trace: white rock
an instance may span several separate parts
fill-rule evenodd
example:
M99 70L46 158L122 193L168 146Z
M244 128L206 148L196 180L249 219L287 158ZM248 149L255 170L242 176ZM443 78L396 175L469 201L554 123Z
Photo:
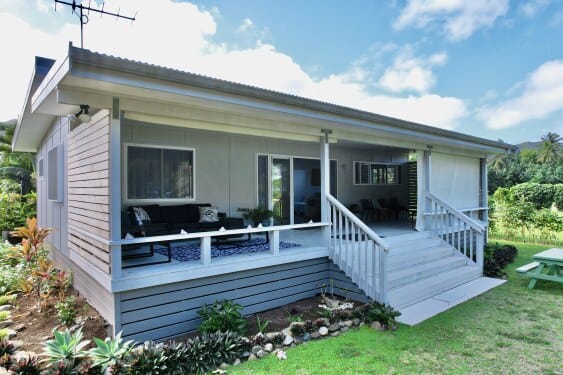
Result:
M280 360L286 360L287 358L286 352L281 350L276 353L276 357Z
M268 343L264 346L264 350L267 352L272 352L274 348L273 345L274 344Z
M1 305L0 307L0 311L7 311L12 309L12 306L10 305Z
M261 359L262 358L266 357L269 353L264 350L261 350L256 353L256 356Z
M294 340L292 336L286 335L284 340L283 343L284 346L288 346L292 344Z
M233 362L233 366L237 366L241 364L241 362L239 358L238 358Z
M328 328L323 326L324 327L320 327L318 331L321 336L324 336L328 335L329 332Z

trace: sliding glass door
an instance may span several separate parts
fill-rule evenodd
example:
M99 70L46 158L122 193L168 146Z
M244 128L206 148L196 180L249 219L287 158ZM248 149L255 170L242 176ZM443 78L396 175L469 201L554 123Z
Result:
M273 157L272 160L271 178L272 200L272 209L276 219L276 224L290 224L291 220L291 162L290 158L281 158Z

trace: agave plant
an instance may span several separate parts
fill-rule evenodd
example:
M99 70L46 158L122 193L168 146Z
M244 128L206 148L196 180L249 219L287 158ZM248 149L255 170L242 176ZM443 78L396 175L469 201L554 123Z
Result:
M82 340L83 336L81 329L79 329L72 335L68 329L63 332L55 331L54 334L54 339L46 342L44 346L44 350L42 354L45 357L44 362L48 363L47 367L53 367L63 373L74 374L78 374L80 362L88 355L88 352L83 350L90 342L89 340Z
M95 338L96 347L89 350L90 357L93 361L93 367L101 367L104 373L118 373L121 368L125 367L125 360L129 355L133 347L135 341L131 340L124 342L121 337L121 332L119 332L114 339L108 338L102 341L101 339Z

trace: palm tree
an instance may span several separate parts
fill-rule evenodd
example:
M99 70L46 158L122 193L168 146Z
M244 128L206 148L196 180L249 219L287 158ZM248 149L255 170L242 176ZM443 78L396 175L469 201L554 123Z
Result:
M561 144L562 138L556 133L549 132L541 138L542 143L539 148L538 153L537 160L541 163L553 163L559 160L560 156L561 148Z
M34 177L34 158L35 160L34 153L12 152L11 145L15 129L15 123L0 123L0 178L15 181L20 184L22 193L25 194L29 192L33 189L35 184Z
M507 160L508 154L502 153L504 154L496 154L493 158L488 161L490 168L497 172L500 172L507 168Z

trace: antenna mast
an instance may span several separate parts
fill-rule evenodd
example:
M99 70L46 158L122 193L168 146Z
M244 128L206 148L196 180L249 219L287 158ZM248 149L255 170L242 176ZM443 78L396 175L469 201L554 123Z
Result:
M135 21L136 15L132 17L128 16L121 15L119 10L115 13L104 10L104 3L102 3L101 9L94 8L90 6L90 0L88 6L85 6L81 3L77 5L76 0L74 0L71 2L60 0L54 0L55 4L55 12L57 3L65 5L71 6L72 9L72 13L76 15L79 19L80 23L81 41L81 48L83 48L83 26L89 22L89 16L90 12L99 13L101 16L106 15L115 16L117 20L119 18Z

